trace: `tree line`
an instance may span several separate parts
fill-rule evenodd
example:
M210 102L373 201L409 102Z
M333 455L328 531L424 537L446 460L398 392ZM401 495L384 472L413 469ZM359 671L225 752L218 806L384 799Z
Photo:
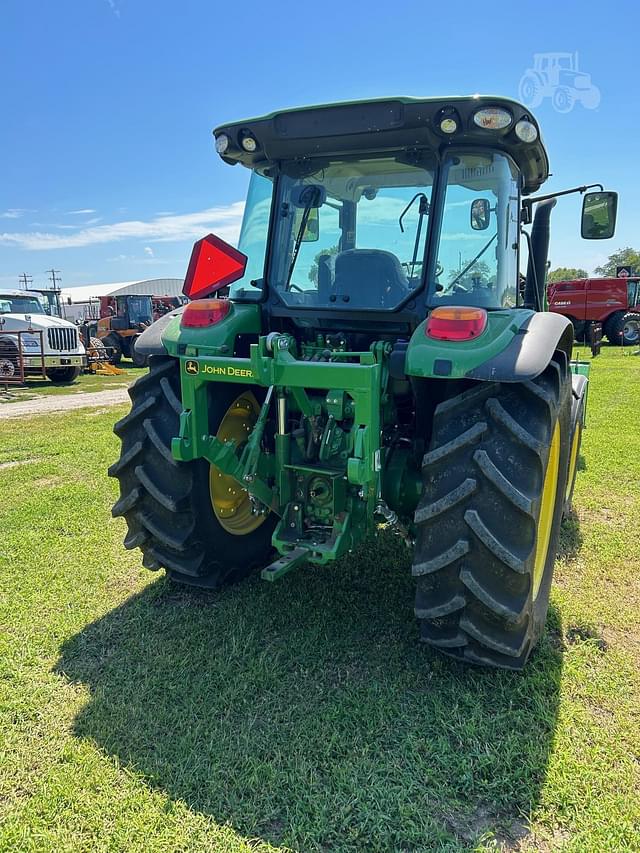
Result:
M615 277L618 266L628 266L635 274L640 274L640 251L630 247L626 247L618 250L610 255L608 259L602 266L596 267L595 272L596 276L601 277ZM589 277L587 271L581 268L559 267L550 271L547 277L547 281L551 283L559 281L579 279L584 279Z

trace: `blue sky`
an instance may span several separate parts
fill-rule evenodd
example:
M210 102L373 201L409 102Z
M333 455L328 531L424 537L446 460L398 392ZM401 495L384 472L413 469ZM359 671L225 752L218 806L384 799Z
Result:
M481 92L517 97L519 81L536 53L579 51L580 70L589 72L602 95L597 109L577 105L565 115L556 111L548 98L535 110L550 154L553 175L546 190L599 181L620 193L618 229L613 241L584 242L579 237L580 198L561 199L554 213L551 264L594 268L619 246L640 246L640 187L636 167L640 145L640 115L637 109L640 76L633 41L640 22L638 7L630 2L593 7L584 3L431 4L407 0L399 6L329 1L272 3L134 0L3 0L0 16L0 285L14 285L23 271L44 285L47 267L62 270L63 286L184 275L192 242L211 230L230 239L237 234L248 175L241 167L225 167L213 150L211 129L219 123L284 107L356 98L400 94L427 96Z

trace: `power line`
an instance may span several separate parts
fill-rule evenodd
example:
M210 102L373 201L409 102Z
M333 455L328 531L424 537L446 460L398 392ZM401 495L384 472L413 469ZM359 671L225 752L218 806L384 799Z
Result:
M29 276L25 273L22 273L19 277L19 283L25 290L29 290L29 285L33 282L33 277Z
M50 274L49 279L52 283L52 287L53 291L61 289L55 285L61 283L60 270L56 270L52 268L52 269L45 271Z

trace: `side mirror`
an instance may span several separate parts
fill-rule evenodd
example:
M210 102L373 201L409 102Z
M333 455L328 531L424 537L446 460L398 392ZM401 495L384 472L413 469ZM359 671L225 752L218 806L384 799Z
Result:
M581 222L581 236L585 239L608 239L614 236L616 222L618 194L614 192L594 192L584 194Z
M308 207L312 209L321 207L324 203L326 199L326 189L323 185L305 184L293 188L291 194L291 202L294 207L304 209Z
M470 223L473 230L485 230L489 227L490 221L490 204L488 199L482 198L474 200L471 205L470 214Z

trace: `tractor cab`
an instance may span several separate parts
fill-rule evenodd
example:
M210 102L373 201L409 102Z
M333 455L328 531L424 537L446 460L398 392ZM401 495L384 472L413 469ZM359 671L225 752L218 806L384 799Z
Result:
M247 259L243 274L231 286L230 295L235 303L258 302L273 328L313 337L318 331L375 332L375 338L409 337L432 310L464 306L478 309L482 315L519 306L542 307L548 229L534 228L529 254L528 287L523 301L518 298L521 225L531 219L531 196L548 177L548 159L535 118L522 105L502 98L471 98L375 101L295 110L216 128L216 149L226 163L244 165L252 170L238 249ZM582 236L604 237L610 226L611 203L606 194L586 196ZM191 265L184 292L192 298L196 267Z
M128 295L122 295L102 297L100 305L100 319L108 320L110 329L120 332L127 331L140 331L152 322L152 296Z
M118 364L123 356L131 358L137 366L144 366L147 360L135 353L135 342L142 332L153 323L152 297L148 295L126 294L124 295L106 296L100 297L100 320L88 324L88 335L99 339L107 350L113 363Z
M404 100L366 103L356 109L347 105L325 108L322 123L317 110L309 109L216 129L217 148L225 161L247 165L253 170L238 249L249 258L244 276L231 287L231 297L238 302L256 301L283 326L312 329L337 327L357 330L388 323L391 336L401 330L409 335L433 307L469 304L490 311L516 306L520 195L535 190L546 177L549 164L535 123L522 107L499 100L452 99L448 102Z

